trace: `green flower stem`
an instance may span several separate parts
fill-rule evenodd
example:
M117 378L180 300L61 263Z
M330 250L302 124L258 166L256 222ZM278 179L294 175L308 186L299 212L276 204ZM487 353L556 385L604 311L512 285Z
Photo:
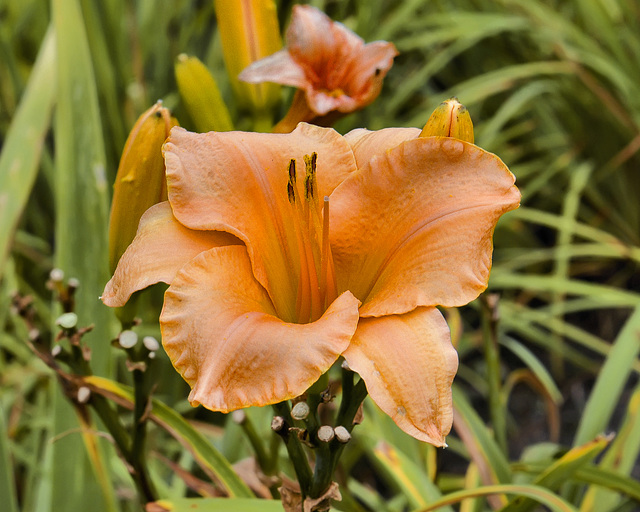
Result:
M294 467L298 481L300 485L303 499L305 498L311 485L312 475L308 460L300 441L295 433L288 432L279 433L285 443L289 457ZM288 402L282 402L273 406L277 414L282 417L289 426L293 425L293 420L290 413Z
M270 475L274 474L276 467L277 457L274 457L273 454L269 454L265 448L263 441L256 431L254 424L249 415L243 412L244 415L242 421L239 422L240 426L250 442L260 468L265 475Z
M106 398L95 393L92 396L90 403L113 438L116 445L122 456L128 463L132 465L135 471L131 476L139 496L144 497L145 502L156 500L152 485L146 470L146 465L142 468L136 467L132 462L131 452L132 448L131 438L120 422L115 412Z
M487 379L489 390L489 400L490 416L496 441L504 453L507 453L506 423L501 395L501 378L500 357L497 335L497 296L483 294L481 298L482 326L485 360L487 367Z
M133 369L134 393L134 413L133 436L131 455L129 461L133 467L136 473L135 478L139 481L143 496L147 502L154 501L157 499L157 493L150 477L146 463L145 450L147 427L147 423L146 414L150 399L148 380L147 376L148 372L137 369Z
M134 469L134 473L131 475L139 495L144 498L145 502L153 501L157 498L149 477L143 457L134 458L134 448L135 444L119 420L117 412L113 409L107 399L100 395L93 393L89 403L94 409L112 437L121 455ZM92 374L89 363L84 357L81 347L71 343L72 360L70 365L74 373L86 376ZM134 427L134 436L136 429Z
M316 455L316 462L312 484L308 495L314 498L320 497L328 489L331 484L336 467L345 445L334 438L330 443L319 443ZM366 387L364 380L360 379L357 384L353 385L353 372L343 369L343 395L335 426L344 426L350 433L354 426L353 422L360 406L367 395Z
M354 425L353 421L362 403L368 394L364 380L362 378L353 386L353 372L345 370L343 372L343 396L338 413L336 421L336 425L343 425L350 433L353 429ZM345 388L344 382L351 382ZM349 376L344 374L350 374Z
M143 418L149 398L144 372L137 370L133 371L135 400L134 413L133 441L120 422L117 414L106 399L99 395L93 395L90 403L113 438L120 452L126 461L132 466L134 473L131 475L140 496L146 502L155 501L158 497L149 475L144 454L144 443L146 435L146 423ZM71 343L72 360L71 367L74 373L87 376L92 374L89 363L85 358L81 347L75 343Z
M94 409L99 417L113 438L115 443L123 458L128 461L130 457L131 449L131 439L128 433L122 425L118 418L116 413L107 399L97 393L93 393L89 403Z
M338 461L335 456L336 452L335 448L338 448L333 444L337 442L335 440L330 443L320 443L316 449L316 457L315 466L312 483L308 494L312 498L317 498L321 496L331 484L333 477L334 463Z

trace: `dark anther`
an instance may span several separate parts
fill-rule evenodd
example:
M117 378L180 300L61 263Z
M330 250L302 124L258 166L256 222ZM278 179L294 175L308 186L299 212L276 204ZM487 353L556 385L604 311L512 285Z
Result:
M311 156L311 171L314 175L316 173L317 165L317 156L318 156L316 152L313 152Z
M305 181L305 197L308 199L313 199L314 197L313 183L312 174L311 176L310 174L306 176Z
M296 181L296 163L294 159L291 159L289 165L288 170L289 178L289 182L290 184L295 185Z
M290 204L294 204L295 202L295 193L294 186L293 186L290 181L287 185L287 191L288 197Z

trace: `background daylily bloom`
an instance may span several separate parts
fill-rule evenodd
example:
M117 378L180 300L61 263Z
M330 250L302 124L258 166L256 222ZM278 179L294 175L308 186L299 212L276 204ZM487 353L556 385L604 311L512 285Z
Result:
M301 123L291 134L265 134L236 132L196 134L176 128L165 146L169 200L149 210L142 219L136 238L124 255L102 298L108 306L122 305L134 291L158 281L170 283L160 321L165 349L179 372L191 386L190 402L221 411L280 402L304 393L341 355L365 381L370 396L401 428L416 438L442 446L452 423L451 383L458 366L445 320L435 306L460 306L474 299L486 286L491 264L492 232L500 215L518 206L519 198L512 174L497 157L463 141L440 137L421 138L417 129L356 130L343 137L333 130Z
M398 51L392 43L381 41L365 44L361 38L341 24L333 21L324 13L310 6L295 5L293 9L292 19L286 34L286 48L252 64L239 75L239 79L250 83L273 82L298 88L289 112L276 128L282 132L289 132L301 121L311 121L321 125L324 116L333 111L349 113L367 106L379 95L384 77L392 65Z

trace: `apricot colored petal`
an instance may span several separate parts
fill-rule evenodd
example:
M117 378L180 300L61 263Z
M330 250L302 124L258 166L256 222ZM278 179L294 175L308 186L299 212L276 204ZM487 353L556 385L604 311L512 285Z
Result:
M238 76L239 80L250 83L272 82L299 88L307 88L309 83L303 68L296 63L292 58L289 52L285 50L281 50L269 56L264 58L253 63L242 71Z
M189 399L193 406L200 404L212 410L225 412L244 407L276 403L300 395L330 367L349 344L358 323L358 301L348 291L338 297L318 321L308 324L289 324L276 317L273 305L267 293L254 278L246 249L242 246L216 248L202 253L181 269L165 294L165 303L160 319L164 346L175 367L192 388Z
M456 306L468 303L486 288L491 264L493 231L500 215L519 206L520 195L514 184L515 178L497 157L471 144L448 138L429 137L407 141L379 156L374 157L367 165L342 183L331 197L332 218L331 241L339 289L348 289L363 302L360 316L377 316L406 313L418 306Z
M420 129L416 128L388 128L375 131L371 131L363 128L359 128L349 132L344 136L351 147L356 159L357 168L364 167L375 155L384 155L386 151L395 147L403 142L417 138L420 133Z
M350 66L345 66L348 71L343 78L343 88L351 96L358 99L359 106L363 107L369 104L379 95L383 81L388 71L392 67L394 58L398 53L394 45L384 41L376 41L363 46L360 51L352 56Z
M289 203L287 192L289 160L297 160L299 190L304 180L304 156L317 152L317 169L318 189L320 197L327 195L355 169L355 161L349 146L339 134L333 130L301 123L291 134L269 134L236 132L197 134L180 129L173 130L164 150L167 172L169 197L175 217L188 228L196 229L229 231L246 243L256 277L269 293L281 318L292 321L296 318L294 314L300 266L297 237L292 219L296 208Z
M336 72L335 68L344 65L343 56L364 45L361 38L338 23L333 22L325 13L311 6L296 5L293 9L291 22L286 33L286 45L294 60L304 67L312 82L320 82L327 79L323 72Z
M212 231L194 231L183 226L173 216L169 203L165 201L157 204L148 209L141 218L136 236L119 261L113 277L107 284L101 298L106 305L112 307L122 307L134 292L159 282L171 283L179 269L198 254L214 247L241 244L240 240L229 233Z
M452 423L452 408L451 385L458 366L457 354L451 343L448 326L440 312L434 308L419 308L410 313L376 318L366 318L361 320L353 340L343 355L350 367L364 379L369 394L375 403L396 422L401 429L415 438L439 446L445 446L445 436L449 433Z
M359 109L359 102L355 99L348 95L344 94L335 95L323 89L319 89L312 87L306 89L306 98L309 108L318 116L323 116L332 111L337 110L346 113Z

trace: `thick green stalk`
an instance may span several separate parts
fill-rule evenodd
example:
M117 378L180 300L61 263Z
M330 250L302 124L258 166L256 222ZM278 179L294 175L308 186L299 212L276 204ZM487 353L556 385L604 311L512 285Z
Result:
M297 436L291 432L279 433L285 443L289 457L294 467L298 481L300 485L303 501L311 487L312 475L308 460L301 443ZM289 426L293 425L293 420L290 413L288 402L282 402L273 406L277 414L282 417Z
M145 450L147 427L146 414L150 399L147 380L147 372L139 369L133 369L134 391L135 400L134 407L133 440L131 454L129 461L133 467L135 472L134 478L139 491L144 498L146 502L155 501L157 498L157 493L149 475L146 463Z
M319 497L328 489L331 484L336 467L345 445L334 438L330 443L319 442L316 455L316 463L311 487L308 495L313 498ZM335 426L342 426L351 432L354 426L353 422L360 406L367 395L366 385L361 378L354 387L353 382L353 372L343 370L343 395Z

